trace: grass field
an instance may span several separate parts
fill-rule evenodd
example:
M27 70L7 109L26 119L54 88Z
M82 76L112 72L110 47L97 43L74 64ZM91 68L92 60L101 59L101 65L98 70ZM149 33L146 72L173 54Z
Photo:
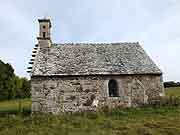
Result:
M31 100L29 99L20 99L22 100L18 99L20 100L9 100L11 101L7 100L9 101L4 101L0 102L0 113L7 112L16 112L22 110L20 109L30 110L31 106Z
M48 115L35 115L31 117L29 116L24 117L20 116L12 117L0 117L0 135L180 135L180 109L176 107L168 108L164 107L162 108L158 108L154 109L150 108L132 109L118 109L107 112L89 113L76 114L68 115L69 114L56 116Z
M167 96L180 96L180 87L173 87L169 88L166 88L165 91Z
M109 111L104 112L88 113L67 114L54 116L50 115L37 115L29 116L15 115L17 116L12 115L4 117L0 116L0 135L180 135L180 107L166 107L154 108L148 107L146 108L142 108L116 109ZM26 99L24 100L17 100L0 102L0 111L17 110L20 108L30 109L31 103L30 99ZM166 95L169 96L171 95L180 96L180 88L167 88L166 91Z

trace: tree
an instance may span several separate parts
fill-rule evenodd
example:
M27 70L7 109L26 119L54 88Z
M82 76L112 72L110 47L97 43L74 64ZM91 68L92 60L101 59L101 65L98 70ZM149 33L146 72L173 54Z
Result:
M11 98L11 91L13 90L12 86L13 88L13 77L15 76L14 74L14 70L11 65L7 63L8 64L3 63L0 59L0 100L9 99Z
M13 67L9 64L8 63L6 64L0 60L0 101L3 100L18 98L29 98L31 94L30 93L30 81L25 78L21 78L15 75Z
M25 78L22 78L16 77L16 87L17 85L16 90L16 98L29 98L31 96L30 89L30 81Z

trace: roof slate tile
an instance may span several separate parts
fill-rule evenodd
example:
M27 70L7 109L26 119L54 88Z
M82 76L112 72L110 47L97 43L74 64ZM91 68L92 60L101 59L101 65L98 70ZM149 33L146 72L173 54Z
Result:
M69 43L65 44L53 44L51 48L45 49L41 49L36 56L34 66L33 64L32 76L47 76L56 75L60 76L67 75L109 75L132 74L161 74L162 72L150 58L139 44L140 43L110 43L98 44L78 43L76 44Z

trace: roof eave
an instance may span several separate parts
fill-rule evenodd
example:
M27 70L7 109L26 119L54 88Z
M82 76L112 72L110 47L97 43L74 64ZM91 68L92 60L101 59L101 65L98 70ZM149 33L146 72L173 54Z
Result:
M59 74L45 75L33 75L30 77L65 77L80 76L128 76L133 75L131 76L138 75L150 75L161 76L162 75L161 71L160 73L140 73L126 74L128 73L124 74L126 73L122 74Z

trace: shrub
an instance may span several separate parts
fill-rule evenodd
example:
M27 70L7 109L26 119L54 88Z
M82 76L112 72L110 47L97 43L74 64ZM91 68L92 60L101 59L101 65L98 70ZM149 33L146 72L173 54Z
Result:
M164 86L165 88L174 87L180 87L180 82L168 81L170 82L164 82Z

